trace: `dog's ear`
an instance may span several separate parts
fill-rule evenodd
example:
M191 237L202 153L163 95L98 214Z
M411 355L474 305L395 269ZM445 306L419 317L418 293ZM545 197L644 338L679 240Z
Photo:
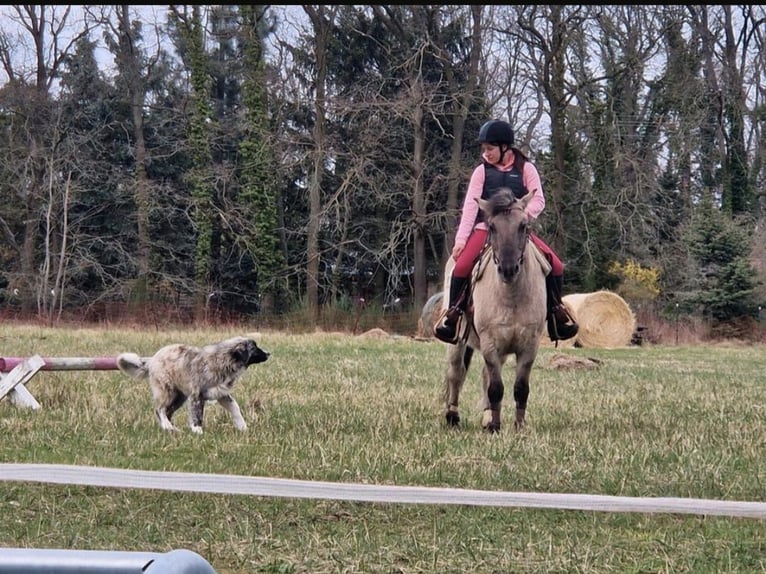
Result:
M244 366L248 365L249 363L251 353L250 346L251 341L242 341L233 347L230 354L234 362L237 364Z

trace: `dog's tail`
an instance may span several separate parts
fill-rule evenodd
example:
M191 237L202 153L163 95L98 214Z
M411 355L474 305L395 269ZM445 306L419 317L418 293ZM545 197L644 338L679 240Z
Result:
M123 353L117 356L116 362L120 371L134 378L141 379L148 377L148 369L146 363L141 357L134 353Z

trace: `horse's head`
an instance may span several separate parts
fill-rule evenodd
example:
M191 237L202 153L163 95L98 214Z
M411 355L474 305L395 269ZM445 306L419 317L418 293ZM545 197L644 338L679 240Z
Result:
M479 207L483 213L489 229L488 240L499 277L505 282L511 282L521 269L529 235L529 220L525 210L527 204L532 197L530 193L518 200L508 188L499 189L489 200L478 199Z

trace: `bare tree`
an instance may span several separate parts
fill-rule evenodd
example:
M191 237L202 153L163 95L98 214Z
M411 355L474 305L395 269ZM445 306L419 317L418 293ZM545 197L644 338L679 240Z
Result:
M23 149L13 161L19 166L13 170L16 178L15 188L21 209L20 220L24 222L19 244L19 274L16 279L22 310L29 312L37 304L38 313L48 316L62 293L47 288L48 276L39 274L37 259L41 224L46 213L53 214L51 202L63 200L67 177L55 171L57 113L51 93L62 66L79 40L90 34L90 21L86 16L77 20L72 16L72 6L14 5L0 31L0 61L8 78L8 112L16 118L16 134L23 142ZM43 260L48 262L50 253L46 253ZM46 273L52 270L47 266Z
M309 311L316 319L319 311L319 265L320 261L319 242L319 235L322 207L322 196L323 176L328 158L328 152L326 139L327 103L326 85L328 70L326 60L329 40L337 8L333 6L315 5L303 5L303 10L309 18L313 29L316 76L314 83L314 103L313 136L312 163L308 186L309 196L309 207L307 237L306 298Z
M516 69L526 68L533 71L533 77L524 76L533 83L544 97L550 121L550 149L554 165L552 172L546 174L546 195L549 200L545 218L555 221L554 241L564 250L565 232L563 215L561 211L564 204L567 185L567 169L566 163L568 140L567 109L574 95L567 82L567 52L570 42L574 42L580 36L585 20L589 17L587 8L582 6L550 5L519 7L516 13L517 27L511 27L506 32L512 39L526 47L523 57Z
M723 74L725 120L727 124L724 134L726 138L726 151L724 193L723 202L725 208L734 215L741 215L752 210L753 200L745 138L745 117L747 109L743 82L746 62L744 56L738 63L738 54L749 54L752 36L748 29L753 20L747 16L753 8L744 6L743 13L739 14L742 25L737 27L743 32L738 35L734 28L732 5L722 5L724 23Z
M131 128L134 154L134 170L135 182L134 195L137 208L137 269L138 267L135 298L139 301L146 302L150 269L150 244L149 221L151 198L151 184L147 171L147 152L144 134L144 111L148 85L152 80L154 69L159 58L159 52L149 58L145 53L142 44L142 22L135 18L129 5L119 5L113 7L115 19L111 18L107 11L102 19L108 31L104 35L108 47L114 55L117 66L116 72L121 91L125 93L132 120Z
M433 5L410 5L406 18L390 7L374 5L372 9L375 16L391 34L395 53L406 47L407 56L398 65L404 84L397 101L391 103L391 111L411 128L412 147L410 195L411 220L404 236L409 236L412 246L413 302L416 307L422 307L428 297L427 269L428 263L426 248L434 212L441 218L447 217L445 242L449 243L454 235L454 218L457 213L459 184L466 180L462 164L465 124L470 108L478 100L478 72L479 68L482 6L464 7ZM451 132L450 157L447 168L447 205L432 205L429 198L433 195L429 183L434 187L445 184L443 175L435 176L431 183L428 164L437 161L427 156L428 142L427 122L432 123L444 114L449 115L453 123ZM446 29L471 20L462 60L452 52ZM434 80L430 66L436 61L442 71L444 85ZM437 260L446 256L451 247L445 245L440 254L431 249Z
M466 30L466 36L470 39L467 45L466 64L461 74L457 74L450 54L445 52L443 42L437 44L435 48L444 60L445 74L450 93L455 95L450 103L453 119L452 139L447 176L446 229L442 255L434 253L434 257L439 263L439 268L443 269L450 254L456 230L456 218L452 214L459 214L459 193L466 180L463 158L463 152L466 135L466 121L470 112L480 101L479 71L482 54L483 26L482 17L485 7L481 5L470 5L470 29Z

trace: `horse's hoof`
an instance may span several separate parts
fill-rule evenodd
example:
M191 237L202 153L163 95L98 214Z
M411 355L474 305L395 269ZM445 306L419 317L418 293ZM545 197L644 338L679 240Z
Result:
M483 427L486 432L493 434L501 431L501 426L499 422L490 422Z
M515 431L521 431L525 425L525 409L517 408L516 411L516 415L514 425Z
M459 427L460 419L460 415L456 412L450 411L446 413L446 417L447 425L452 428L456 428Z

